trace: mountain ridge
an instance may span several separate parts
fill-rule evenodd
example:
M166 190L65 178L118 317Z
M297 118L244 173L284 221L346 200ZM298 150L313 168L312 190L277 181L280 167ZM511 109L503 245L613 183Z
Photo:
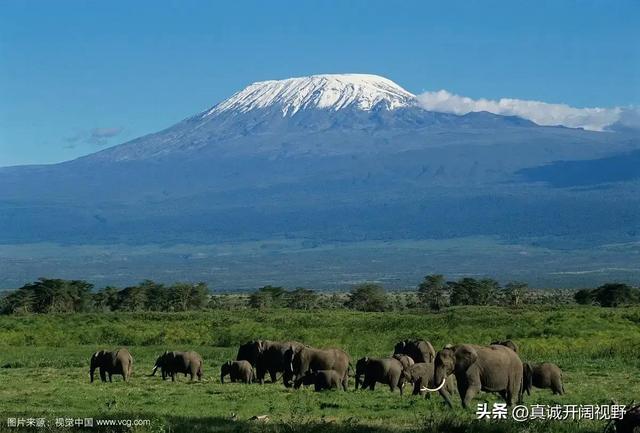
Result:
M391 97L384 89L373 92L350 88L324 99L315 90L331 85L321 79L297 99L289 91L272 93L271 83L248 102L244 111L232 102L210 115L208 109L165 129L77 159L58 164L0 169L0 244L58 243L64 245L119 244L124 257L129 245L162 244L196 244L285 238L315 243L470 238L487 235L508 243L523 242L561 249L569 245L596 251L602 243L635 243L640 232L640 181L629 163L629 173L622 177L614 168L640 148L637 135L542 126L518 117L476 112L460 115L428 111L411 103L412 97L394 88ZM165 260L161 250L151 260L169 270L193 264ZM204 279L217 264L216 256L198 263ZM112 262L104 272L118 272L123 262ZM41 277L35 264L26 280ZM469 252L466 259L477 264L477 257ZM379 268L370 266L373 279ZM547 272L542 261L539 272Z

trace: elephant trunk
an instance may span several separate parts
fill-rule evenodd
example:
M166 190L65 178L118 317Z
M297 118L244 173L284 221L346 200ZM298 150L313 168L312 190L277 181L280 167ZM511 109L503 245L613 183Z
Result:
M223 373L221 373L220 378L221 383L224 384L224 380L225 374Z
M90 382L93 383L94 381L94 377L95 367L92 366L90 369Z
M453 407L450 394L445 386L446 378L448 374L444 366L441 365L435 369L433 378L434 380L434 384L440 384L435 388L430 388L426 386L420 388L421 391L426 391L433 392L437 391L443 398L449 407Z
M151 376L155 376L157 369L159 368L157 364L156 364L153 369L151 374L149 375Z

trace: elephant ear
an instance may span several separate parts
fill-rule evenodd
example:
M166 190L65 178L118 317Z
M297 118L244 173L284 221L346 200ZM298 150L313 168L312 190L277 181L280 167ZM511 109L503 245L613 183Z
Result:
M457 348L455 352L456 364L456 369L462 371L466 371L469 367L475 363L478 357L477 351L473 347L466 345L462 345Z

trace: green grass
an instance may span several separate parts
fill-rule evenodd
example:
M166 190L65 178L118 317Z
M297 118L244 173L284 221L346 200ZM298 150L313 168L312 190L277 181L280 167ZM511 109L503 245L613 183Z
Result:
M251 338L296 339L318 347L333 346L344 348L355 359L363 355L380 356L389 354L398 339L415 336L430 339L437 348L449 343L467 342L485 344L496 338L512 338L520 344L523 360L556 362L564 370L566 395L554 396L547 390L536 390L526 404L606 404L612 399L625 404L640 396L640 308L608 309L591 307L531 308L517 310L495 307L451 308L438 314L406 313L360 313L344 311L220 311L193 313L98 314L0 317L0 426L5 426L7 416L44 417L52 421L59 417L129 418L151 419L151 427L134 429L141 431L267 431L271 432L334 431L550 432L601 432L604 422L533 421L522 425L509 421L476 421L474 411L462 411L457 398L455 410L447 409L438 395L428 399L406 395L402 398L381 385L374 391L313 393L311 389L292 391L278 384L255 385L219 384L219 365L235 356L237 345ZM188 383L183 377L175 383L148 376L157 354L167 349L195 349L205 358L205 380L201 383ZM130 383L90 384L88 380L88 359L97 348L113 348L127 345L134 357L134 375ZM481 392L476 402L495 402L495 396ZM269 415L270 422L248 421L254 415Z

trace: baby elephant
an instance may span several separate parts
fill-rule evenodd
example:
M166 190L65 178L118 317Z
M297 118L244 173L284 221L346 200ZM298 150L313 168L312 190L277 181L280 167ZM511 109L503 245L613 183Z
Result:
M313 384L316 392L333 389L341 389L348 390L343 385L343 377L339 373L334 370L320 370L308 373L303 379L303 384L308 385Z
M508 347L514 351L514 352L519 353L518 345L513 341L511 340L496 340L491 343L491 345L500 345Z
M395 358L371 358L365 357L357 361L356 366L356 390L361 383L363 389L368 388L374 391L376 383L380 383L387 384L392 392L399 388L401 396L405 380L405 371L401 362ZM360 379L364 375L362 383Z
M413 384L413 395L425 395L427 390L423 391L424 387L436 388L433 384L434 370L434 363L415 363L409 370L407 380Z
M430 397L430 393L426 392L436 388L438 386L434 382L434 363L416 363L409 368L408 372L405 372L405 376L408 382L413 383L413 395L425 395L426 399ZM456 388L455 375L451 375L446 379L446 383L444 387L450 394L454 393Z
M200 381L203 373L202 368L204 362L198 353L191 351L186 352L166 351L158 357L155 363L153 371L151 375L154 376L157 370L161 369L162 378L164 381L167 377L171 377L172 381L175 381L175 375L182 372L185 376L189 375L192 382L196 376Z
M100 376L102 383L107 381L106 375L108 374L109 382L112 382L112 375L117 374L122 375L125 382L132 374L133 358L127 349L122 348L112 352L103 350L96 352L92 355L90 363L90 379L92 383L94 380L94 373L97 368L99 369Z
M558 366L552 363L544 363L533 366L531 363L524 363L523 366L524 390L529 396L532 386L539 388L547 388L552 390L554 394L562 395L565 391L562 381L562 371Z
M238 361L229 361L222 365L221 370L221 383L224 383L225 376L229 375L231 382L241 382L249 384L253 383L254 377L254 373L252 365L246 360L242 360Z

